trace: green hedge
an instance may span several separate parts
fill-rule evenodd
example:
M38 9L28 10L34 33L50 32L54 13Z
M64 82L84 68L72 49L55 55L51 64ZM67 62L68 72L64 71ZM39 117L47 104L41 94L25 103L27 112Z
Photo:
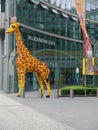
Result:
M73 89L74 91L74 95L85 95L85 88L82 86L68 86L70 87L65 87L61 89L61 96L66 96L70 95L70 89ZM86 92L87 95L96 95L96 91L98 88L98 87L94 88L96 87L92 88L94 87L87 87Z

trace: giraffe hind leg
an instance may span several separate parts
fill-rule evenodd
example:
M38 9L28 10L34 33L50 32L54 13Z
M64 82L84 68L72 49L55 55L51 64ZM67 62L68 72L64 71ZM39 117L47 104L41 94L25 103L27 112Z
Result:
M44 88L43 81L41 77L42 76L37 74L37 78L40 86L40 88L42 92L41 98L42 97L44 96Z
M47 90L47 94L46 98L49 98L51 93L50 84L49 79L48 78L44 80Z

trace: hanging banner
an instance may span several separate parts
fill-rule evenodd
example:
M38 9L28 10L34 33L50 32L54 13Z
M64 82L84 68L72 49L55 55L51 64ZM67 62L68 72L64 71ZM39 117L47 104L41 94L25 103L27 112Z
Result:
M85 74L90 75L93 73L94 73L94 66L92 66L92 49L89 36L88 35L86 28L85 19L85 0L75 0L75 3L76 9L80 23L80 28L81 26L84 41L84 46L85 60Z
M86 73L85 74L86 70L86 67L85 62L86 64L86 59L84 57L82 60L82 74L85 75ZM96 65L95 64L95 59L96 58L92 57L92 66ZM93 72L90 72L90 75L97 75L97 73L95 74L95 71L91 71Z

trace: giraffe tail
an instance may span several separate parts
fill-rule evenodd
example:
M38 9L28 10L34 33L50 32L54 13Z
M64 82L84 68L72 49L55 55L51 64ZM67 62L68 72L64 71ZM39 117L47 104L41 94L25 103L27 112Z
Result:
M50 69L48 67L48 77L50 73Z
M50 69L48 68L46 80L48 83L49 79Z

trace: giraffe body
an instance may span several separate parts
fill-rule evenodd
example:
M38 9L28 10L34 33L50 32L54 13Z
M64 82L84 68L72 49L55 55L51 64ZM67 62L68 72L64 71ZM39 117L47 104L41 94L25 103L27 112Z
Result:
M37 76L37 78L39 82L40 87L42 91L42 97L44 94L44 89L43 80L45 84L47 89L47 96L45 97L50 97L50 84L48 78L50 70L49 69L45 63L39 60L33 56L31 54L27 48L25 46L22 39L19 29L19 23L17 23L17 19L16 17L12 17L11 19L11 23L10 27L6 30L6 33L10 33L15 32L16 34L16 39L17 43L16 44L17 48L17 52L18 58L17 56L16 62L18 77L19 87L18 96L21 96L22 89L24 89L25 85L25 76L26 72L35 72Z

